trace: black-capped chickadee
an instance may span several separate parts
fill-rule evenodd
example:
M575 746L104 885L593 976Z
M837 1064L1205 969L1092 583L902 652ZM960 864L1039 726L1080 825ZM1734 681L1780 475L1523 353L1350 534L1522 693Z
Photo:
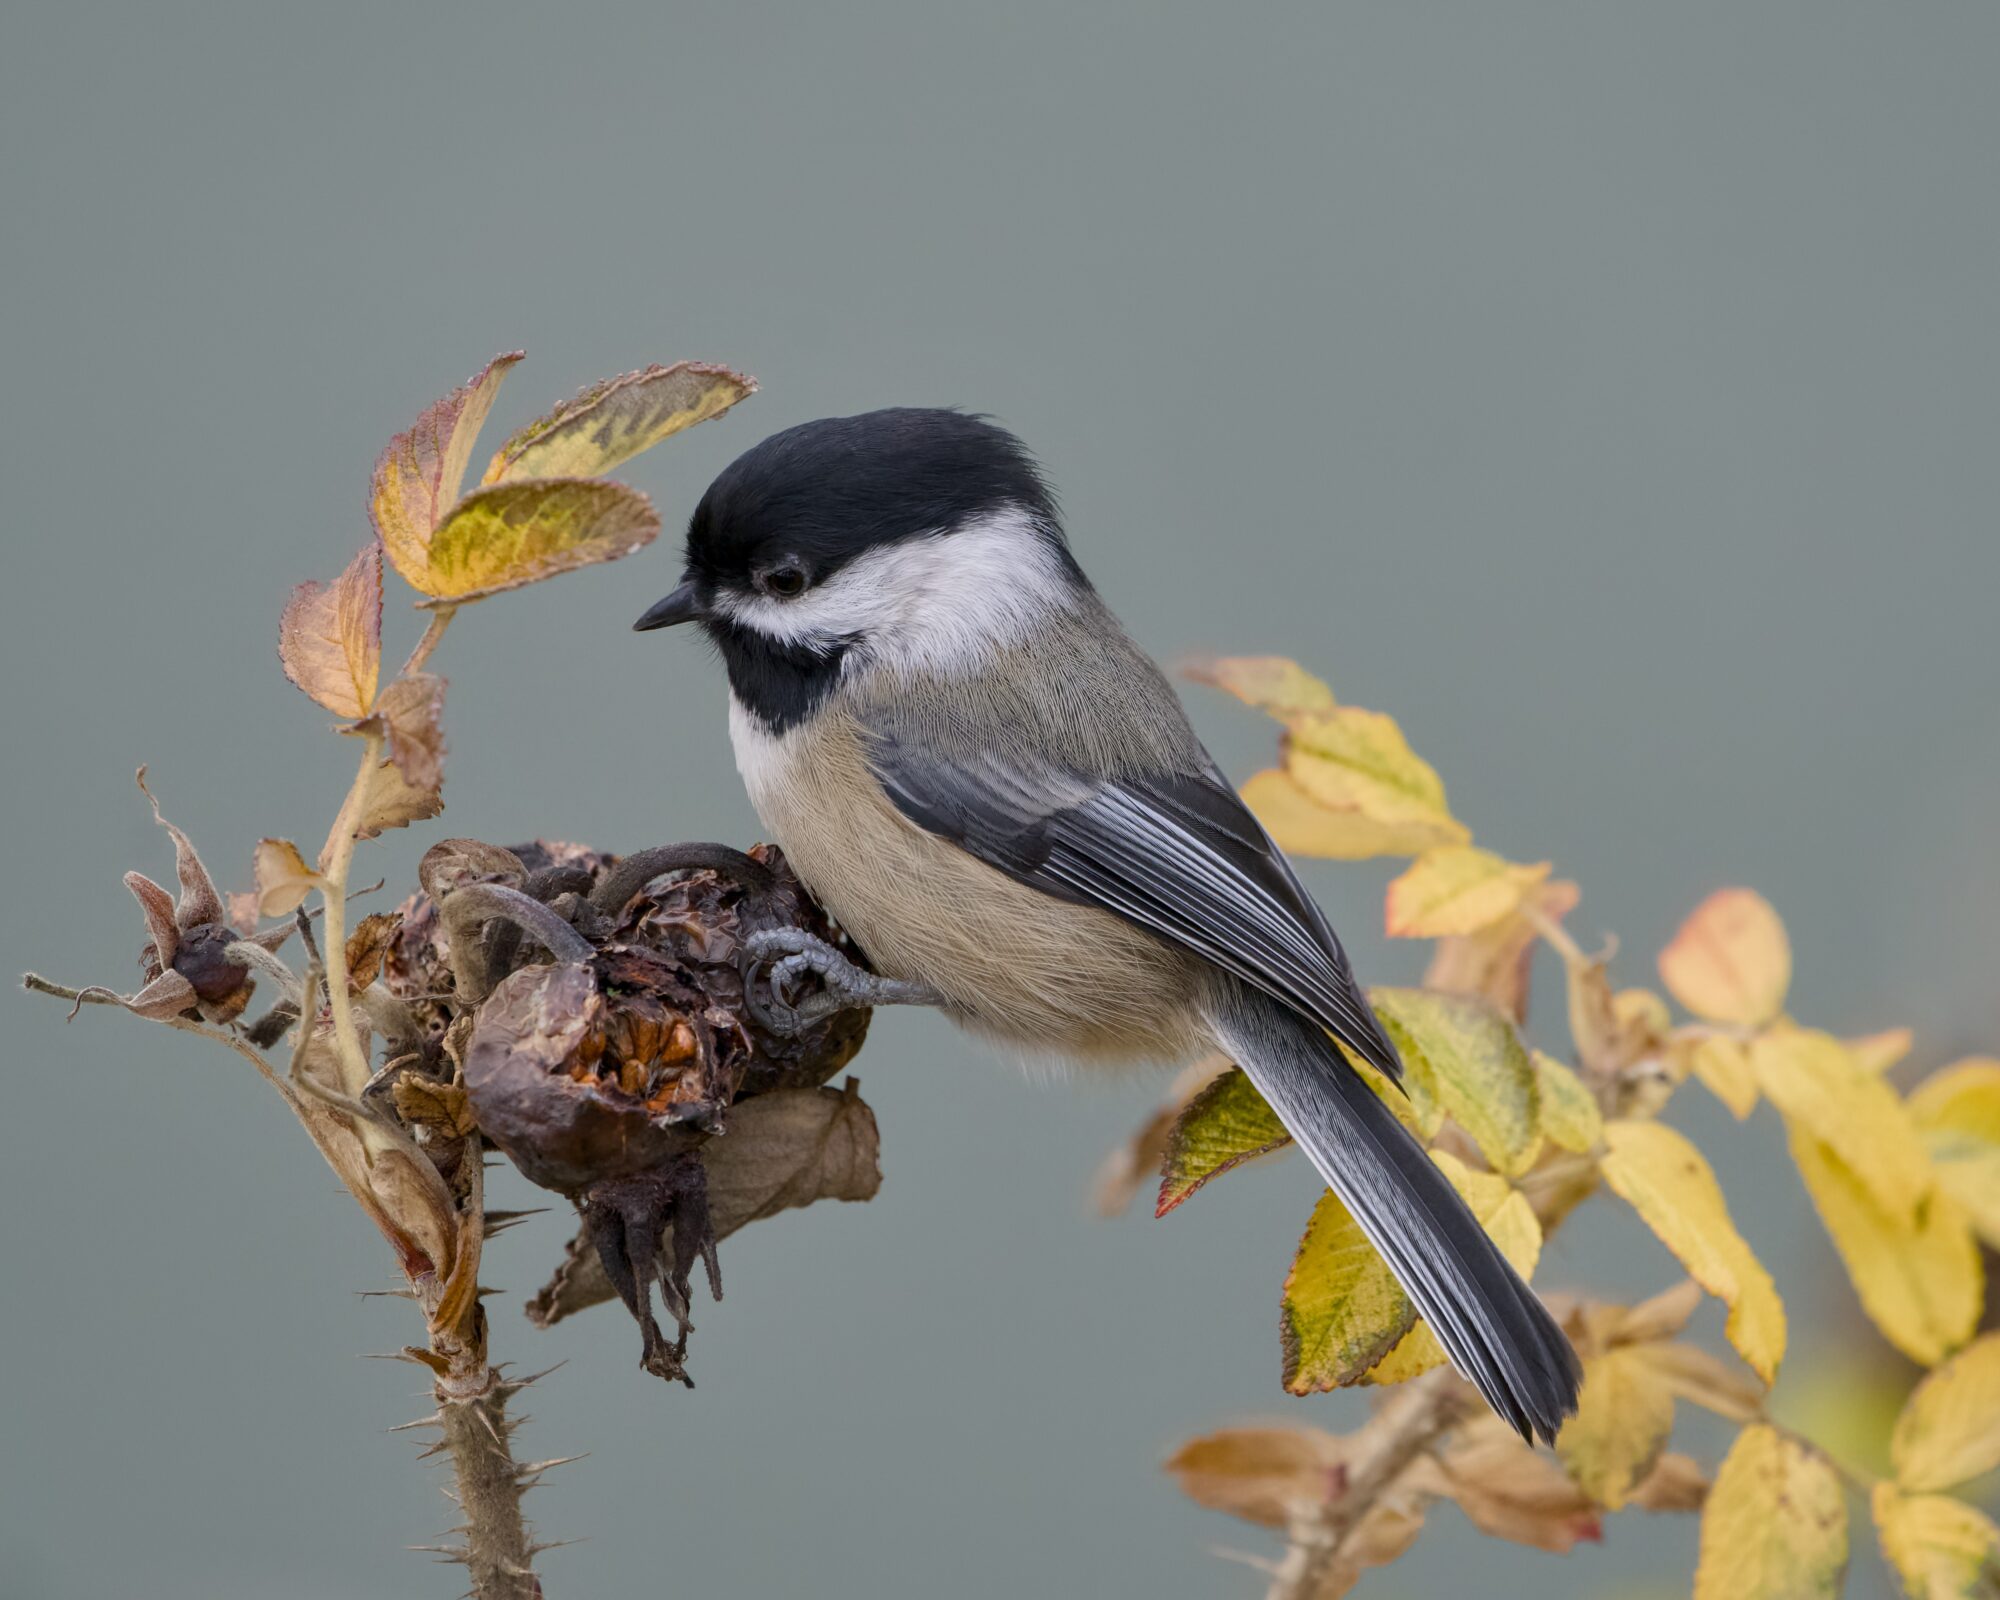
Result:
M776 971L811 967L832 985L831 1003L921 1001L1006 1044L1092 1061L1181 1060L1213 1047L1242 1067L1379 1250L1456 1365L1517 1430L1550 1439L1576 1404L1580 1370L1567 1340L1425 1152L1339 1052L1334 1037L1396 1080L1401 1068L1326 919L1200 743L1168 682L1132 643L1072 558L1048 486L1021 443L991 422L948 409L892 409L798 425L757 444L718 476L690 519L683 583L635 624L641 630L699 621L727 664L734 754L756 809L792 864L869 959L871 974L797 940Z

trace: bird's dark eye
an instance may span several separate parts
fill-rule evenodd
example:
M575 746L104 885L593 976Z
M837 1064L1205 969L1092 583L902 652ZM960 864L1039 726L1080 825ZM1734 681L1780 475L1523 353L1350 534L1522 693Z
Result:
M763 586L767 593L782 598L790 598L802 593L806 586L806 576L803 568L794 563L785 563L767 572L763 578Z

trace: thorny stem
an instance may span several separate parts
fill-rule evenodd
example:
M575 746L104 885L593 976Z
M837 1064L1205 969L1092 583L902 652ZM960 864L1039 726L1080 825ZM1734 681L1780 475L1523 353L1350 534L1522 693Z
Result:
M345 907L347 878L361 811L383 753L384 735L378 728L364 735L364 750L356 779L337 817L322 875L322 898L325 910L325 954L330 1006L343 1081L349 1093L358 1096L371 1075L353 1015L346 958Z
M421 670L444 635L456 612L456 606L441 606L432 613L428 626L402 668L401 676L409 676Z
M541 1600L543 1590L531 1567L535 1550L521 1512L521 1493L535 1473L515 1464L508 1445L509 1426L503 1413L508 1386L496 1384L488 1393L469 1400L453 1400L439 1393L439 1423L456 1472L465 1546L440 1551L449 1559L461 1561L470 1569L472 1594L480 1600Z

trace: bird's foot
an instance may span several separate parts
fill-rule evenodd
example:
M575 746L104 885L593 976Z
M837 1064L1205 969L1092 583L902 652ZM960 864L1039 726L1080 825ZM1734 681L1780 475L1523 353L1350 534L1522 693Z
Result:
M751 960L746 964L746 1001L755 1019L769 1031L789 1038L844 1010L890 1005L941 1005L943 997L926 985L881 976L860 968L830 944L801 930L781 927L754 934L745 943ZM809 972L819 979L822 991L795 1002L791 997L801 977ZM756 979L757 969L768 962L767 995Z

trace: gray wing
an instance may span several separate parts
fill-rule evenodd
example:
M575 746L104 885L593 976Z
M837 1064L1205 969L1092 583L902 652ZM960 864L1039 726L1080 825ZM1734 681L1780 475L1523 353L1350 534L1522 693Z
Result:
M1024 769L1019 757L939 749L900 730L885 716L864 721L865 747L875 777L904 816L1028 886L1064 899L1103 908L1175 942L1314 1021L1398 1082L1400 1061L1355 982L1340 942L1273 842L1217 771L1093 779L1052 763Z

